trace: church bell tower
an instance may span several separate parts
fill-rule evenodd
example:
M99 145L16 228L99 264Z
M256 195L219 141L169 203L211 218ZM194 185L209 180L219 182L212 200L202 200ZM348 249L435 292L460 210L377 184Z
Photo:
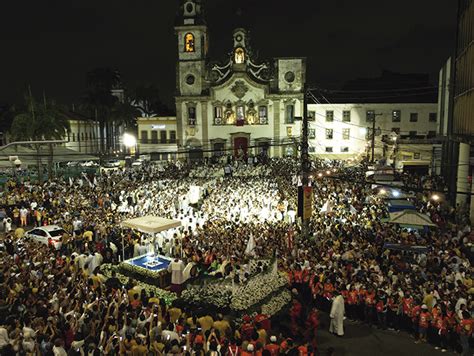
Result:
M204 88L204 80L206 60L208 51L208 30L203 15L201 0L184 0L180 6L175 31L177 35L178 54L177 75L177 93L180 95L192 96L201 95Z

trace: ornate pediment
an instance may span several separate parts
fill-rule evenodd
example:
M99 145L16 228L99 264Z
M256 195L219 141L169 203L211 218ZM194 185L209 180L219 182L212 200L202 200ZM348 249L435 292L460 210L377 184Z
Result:
M232 85L231 90L237 98L242 99L248 91L249 89L245 82L241 80L237 80L233 86Z

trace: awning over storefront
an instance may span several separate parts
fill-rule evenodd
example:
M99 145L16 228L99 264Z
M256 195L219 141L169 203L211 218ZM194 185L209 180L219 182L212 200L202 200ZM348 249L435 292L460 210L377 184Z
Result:
M122 222L122 226L131 228L142 232L149 233L156 233L174 228L181 226L181 221L168 219L154 216L144 216L137 218L129 219Z

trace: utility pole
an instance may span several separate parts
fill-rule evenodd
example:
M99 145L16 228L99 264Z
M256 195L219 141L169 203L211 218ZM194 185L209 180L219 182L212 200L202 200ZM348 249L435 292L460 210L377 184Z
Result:
M372 151L371 160L372 165L375 161L375 130L376 116L380 116L383 114L381 113L375 114L375 111L372 120L372 133L371 142L372 140L371 147Z
M303 202L302 224L303 236L308 239L309 231L309 224L310 216L308 216L308 205L309 203L309 215L311 215L312 195L312 191L309 185L309 176L311 167L311 163L309 157L309 145L308 141L309 135L308 136L309 130L308 125L307 98L308 94L306 85L305 83L303 90L304 95L303 100L302 134L301 151L301 171L302 175L303 197Z

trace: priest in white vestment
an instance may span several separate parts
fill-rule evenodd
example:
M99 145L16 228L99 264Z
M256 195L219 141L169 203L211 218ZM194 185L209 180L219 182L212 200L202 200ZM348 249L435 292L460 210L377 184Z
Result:
M337 296L333 299L330 314L330 332L339 336L344 336L344 330L343 325L345 310L344 304L344 300L343 296L339 293L337 293Z
M185 267L183 261L182 261L177 257L168 265L168 270L171 274L171 290L177 293L180 293L181 289L181 285L184 283L184 279L183 274Z

